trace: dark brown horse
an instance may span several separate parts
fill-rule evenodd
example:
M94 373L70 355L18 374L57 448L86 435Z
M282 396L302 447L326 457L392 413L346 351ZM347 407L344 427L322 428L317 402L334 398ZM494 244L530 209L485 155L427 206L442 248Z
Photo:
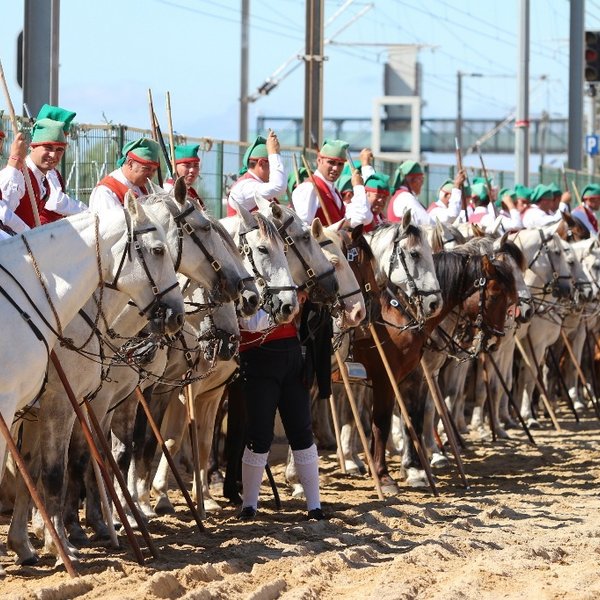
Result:
M434 255L435 270L443 297L443 308L438 314L424 321L416 317L414 310L389 283L377 286L375 282L373 256L368 243L361 235L354 235L349 245L355 260L350 261L365 296L368 318L375 327L410 413L412 421L418 435L422 435L426 393L420 363L425 344L431 333L453 309L458 308L476 332L480 351L493 336L502 335L507 307L516 300L515 281L511 270L505 264L487 257L450 251ZM395 401L393 390L380 356L367 330L363 327L357 329L352 348L353 358L365 366L373 387L372 446L376 468L386 493L396 493L397 487L388 470L385 453ZM404 426L404 446L402 464L406 472L421 469L414 446Z

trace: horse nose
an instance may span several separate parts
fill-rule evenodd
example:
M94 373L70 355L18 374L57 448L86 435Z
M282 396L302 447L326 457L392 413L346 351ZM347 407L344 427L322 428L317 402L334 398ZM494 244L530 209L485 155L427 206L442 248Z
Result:
M167 314L165 321L165 333L173 334L179 331L183 327L184 321L184 315L179 312L174 312L168 309Z
M423 302L424 311L427 316L432 316L436 314L441 310L442 304L441 298L436 294L431 294L425 298Z
M241 295L242 297L242 311L246 316L250 316L256 313L258 309L259 305L259 299L258 295L251 290L245 289L244 290Z
M291 303L283 303L281 307L281 311L285 316L289 316L294 312L295 308L295 306Z

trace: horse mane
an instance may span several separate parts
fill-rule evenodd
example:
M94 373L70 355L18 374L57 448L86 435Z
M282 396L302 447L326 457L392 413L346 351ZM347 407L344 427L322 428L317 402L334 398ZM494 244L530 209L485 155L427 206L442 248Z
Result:
M269 240L281 240L279 233L275 225L268 219L263 215L257 211L252 213L258 223L262 226L261 230L266 234Z
M239 255L239 249L235 245L231 236L220 222L212 216L205 212L202 212L203 216L208 220L220 236L229 249L233 252L235 256Z
M570 217L574 220L576 225L580 231L581 240L582 239L589 239L590 237L590 232L589 230L580 218L579 218L575 215L571 214Z
M509 240L505 240L501 246L499 251L507 254L512 257L515 262L521 271L524 272L526 269L527 265L524 253L522 251L513 241Z
M413 244L419 243L422 239L422 233L419 227L411 223L403 230L401 230L401 223L384 223L376 228L372 235L372 239L375 240L384 235L391 230L393 230L397 233L402 231L401 235L398 241L405 239L407 239Z
M483 255L477 252L464 251L468 248L461 247L450 251L443 251L433 255L436 274L445 303L464 295L466 285L485 277L483 266ZM495 279L506 289L508 294L514 296L516 292L516 282L510 265L502 261L492 260L496 273Z
M151 206L160 203L164 201L166 197L172 197L170 193L161 189L158 191L154 191L146 196L142 196L137 199L143 206Z

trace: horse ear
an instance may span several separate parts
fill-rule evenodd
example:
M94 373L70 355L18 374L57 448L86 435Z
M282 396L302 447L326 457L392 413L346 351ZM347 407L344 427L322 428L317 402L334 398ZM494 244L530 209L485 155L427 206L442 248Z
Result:
M567 212L563 212L561 213L562 219L565 223L566 222L569 227L575 227L577 224L570 214L566 213Z
M264 216L258 212L254 212L256 213L251 214L251 218L254 218L258 225L260 234L264 238L268 236L268 235Z
M363 233L364 231L364 225L362 224L357 225L359 226L354 227L351 231L351 238L354 243Z
M339 231L343 226L346 221L346 219L341 219L341 220L328 226L327 227L328 230L335 232Z
M432 231L431 245L432 253L435 254L442 252L444 248L443 237L443 229L439 220L436 225Z
M475 223L471 223L471 227L474 237L482 237L486 236L484 231L479 225Z
M147 187L150 191L151 194L154 194L164 192L163 188L162 188L156 184L150 179L148 177L147 182Z
M280 205L279 204L275 202L270 202L271 213L274 219L281 220L282 218L283 212Z
M251 213L234 199L230 197L230 204L234 209L237 213L243 224L249 229L253 229L256 222Z
M174 190L174 196L176 201L181 205L185 203L187 195L187 187L183 178L184 177L180 177L175 181Z
M411 214L411 209L407 209L403 216L402 223L402 227L405 231L408 228L411 222L412 212Z
M493 246L494 251L498 251L505 245L508 240L509 233L505 232L502 236L501 238L495 240Z
M496 269L492 261L487 255L482 255L482 267L484 275L488 278L493 278L496 274Z
M312 236L316 239L319 239L323 234L323 226L321 221L319 217L316 217L313 221L311 227L311 232Z
M141 204L131 190L127 190L124 200L124 206L127 211L130 215L133 222L138 222L145 218L145 213L143 209Z
M266 214L268 210L269 211L271 203L271 202L263 197L259 194L255 193L254 199L257 206L260 211L264 214Z

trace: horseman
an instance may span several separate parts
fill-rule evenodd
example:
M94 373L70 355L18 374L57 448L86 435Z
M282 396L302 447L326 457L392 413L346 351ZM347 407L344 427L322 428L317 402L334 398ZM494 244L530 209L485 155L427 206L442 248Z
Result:
M24 175L21 169L28 167L31 184L41 223L44 224L87 210L87 206L78 200L71 198L66 194L62 177L56 168L63 156L67 145L66 137L75 113L55 106L44 105L39 113L33 128L29 155L26 157L26 146L22 134L18 134L12 147L8 164L0 173L0 186L2 210L4 217L3 221L16 232L20 233L36 226Z
M190 144L188 145L175 145L176 176L184 179L187 190L187 196L191 199L198 201L204 209L204 203L193 186L198 179L200 172L200 159L198 155L199 144ZM170 178L165 181L164 186L165 191L170 191L174 185L174 178Z
M390 197L389 176L382 173L375 172L365 182L365 189L370 209L373 216L372 222L365 227L365 231L370 231L374 229L378 226L386 222L384 215L386 205Z
M514 230L523 228L523 223L521 217L521 215L516 206L517 197L514 189L508 188L502 188L497 196L499 196L495 203L499 212L498 214L501 218L501 226L504 231Z
M437 220L444 224L452 221L452 217L449 213L451 199L453 202L453 207L457 197L460 199L460 188L463 187L463 192L466 200L471 197L471 189L469 185L465 183L466 179L466 171L460 170L454 180L448 179L441 185L438 191L438 199L430 204L426 211L434 221Z
M231 200L235 200L239 205L251 211L257 209L254 198L257 193L262 197L269 200L275 200L286 191L286 178L284 166L280 153L280 145L276 134L271 129L266 139L259 135L245 152L240 176L231 188L228 199L227 216L234 216L236 213Z
M562 218L560 211L554 212L552 210L554 202L554 196L553 192L549 187L542 184L538 184L531 193L530 200L530 206L521 214L524 228L536 228L555 223Z
M593 236L598 236L599 230L598 221L595 214L600 208L600 185L595 183L590 183L583 188L582 193L582 204L573 210L571 214L581 220Z
M474 183L471 187L471 201L474 207L473 211L469 217L468 222L474 224L479 224L483 229L492 228L495 218L490 201L490 199L487 186L482 183Z
M102 212L106 210L122 207L127 192L131 191L136 197L147 195L146 182L154 177L159 165L159 146L157 142L147 138L141 138L123 145L121 156L117 162L118 168L102 179L93 190L90 197L90 210L97 212Z
M328 225L344 219L349 221L351 227L371 223L372 215L368 205L364 191L362 176L356 170L351 179L354 195L350 201L345 204L335 184L341 174L346 162L346 154L349 144L340 140L325 140L317 157L317 167L311 179L304 182L295 189L292 197L294 206L297 213L304 222L310 225L315 217L319 217L323 224Z
M411 222L416 225L436 225L436 218L429 214L418 198L424 182L424 175L422 167L417 161L405 161L396 169L392 181L392 188L394 193L388 205L387 214L388 221L395 222L401 221L404 214L407 210L411 209ZM452 222L459 216L462 202L460 187L467 177L463 170L458 172L455 182L456 187L452 189L445 215L445 219L439 219L444 216L441 213L435 216L442 222Z

